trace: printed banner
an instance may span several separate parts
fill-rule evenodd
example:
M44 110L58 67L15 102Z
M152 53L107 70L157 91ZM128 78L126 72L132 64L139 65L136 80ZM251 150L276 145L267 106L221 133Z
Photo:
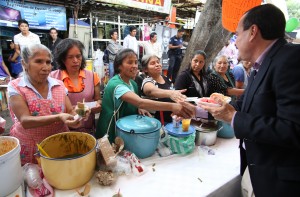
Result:
M48 30L52 27L56 28L56 29L65 31L67 30L66 19L66 11L65 7L61 6L46 5L42 4L26 3L22 3L21 1L7 0L0 0L0 26L18 27L17 21L21 19L27 20L31 29L43 29Z
M177 34L177 29L175 29L168 27L160 25L156 25L155 31L157 34L157 42L160 43L161 43L162 49L162 59L161 57L162 68L163 70L167 70L169 65L169 59L168 54L169 44L170 38Z
M158 12L168 14L170 13L171 5L171 0L96 0L96 2L104 2L112 4L122 5L146 10Z

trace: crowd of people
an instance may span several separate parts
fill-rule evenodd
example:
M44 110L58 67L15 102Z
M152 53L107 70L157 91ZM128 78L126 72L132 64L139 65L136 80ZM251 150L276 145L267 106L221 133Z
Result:
M241 171L247 196L292 196L300 193L299 167L300 161L296 156L300 146L299 133L300 129L299 114L299 83L296 82L299 75L299 46L287 43L284 37L285 19L283 13L270 3L253 8L244 14L237 25L235 46L238 52L236 65L231 68L231 58L224 53L218 55L212 63L211 69L208 69L207 54L200 49L194 52L186 69L179 73L182 57L182 37L185 30L179 29L177 34L162 44L157 43L157 32L150 33L150 41L136 41L136 27L130 27L130 33L124 40L123 46L117 42L118 36L117 30L110 30L111 40L107 47L109 59L109 71L110 79L104 90L102 100L100 94L100 79L96 73L84 69L86 65L83 53L84 47L80 41L72 39L58 39L56 29L49 30L52 38L49 48L41 44L37 35L29 31L29 26L26 20L19 21L20 32L11 43L12 52L9 61L13 64L12 76L16 78L8 84L9 106L14 123L9 134L20 139L22 164L28 162L35 163L34 154L36 150L36 144L52 134L72 130L88 132L100 138L107 134L112 143L116 136L116 121L122 117L134 114L153 116L164 124L171 122L171 114L186 118L195 118L201 112L201 118L207 118L210 114L216 119L230 125L236 136L240 140L241 160ZM231 97L231 104L218 100L221 107L197 106L184 101L188 97L207 97L216 92ZM82 101L95 103L84 119L75 118L76 103ZM138 46L143 46L145 53L141 60L141 72L138 66ZM162 68L165 63L169 64L167 76L163 75ZM100 113L98 123L94 118L96 113ZM6 71L4 62L0 59L1 66ZM168 62L160 61L167 55Z

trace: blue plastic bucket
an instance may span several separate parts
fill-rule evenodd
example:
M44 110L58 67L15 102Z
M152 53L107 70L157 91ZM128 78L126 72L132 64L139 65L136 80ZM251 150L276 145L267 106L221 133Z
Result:
M161 124L157 119L139 115L131 115L119 119L116 124L117 128L117 135L123 139L125 145L125 149L135 154L139 158L145 158L149 157L154 154L158 144L160 136L160 132Z
M224 138L233 138L235 136L234 131L230 124L229 123L225 123L221 121L219 121L218 124L221 129L218 131L217 136L217 137Z

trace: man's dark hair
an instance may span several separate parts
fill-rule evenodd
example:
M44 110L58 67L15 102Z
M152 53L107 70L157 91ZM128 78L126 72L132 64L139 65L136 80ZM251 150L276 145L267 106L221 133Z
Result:
M131 31L138 29L134 26L130 26L129 29L130 32L133 32Z
M56 28L52 27L53 28L50 28L49 32L52 32L50 31L55 30L58 34L58 30Z
M27 24L29 27L29 23L24 19L20 19L19 21L18 19L18 26L19 26L23 23Z
M118 30L116 29L111 29L109 32L109 33L111 37L115 32L118 33Z
M263 4L265 5L258 6L253 8L246 12L245 19L244 17L243 24L243 29L244 31L249 29L253 24L257 25L261 32L262 38L266 39L267 40L271 40L279 38L284 38L285 33L285 29L286 23L284 15L281 10L272 4Z
M184 32L184 29L178 29L178 32Z
M156 32L152 32L150 35L150 39L151 39L156 35L158 34Z

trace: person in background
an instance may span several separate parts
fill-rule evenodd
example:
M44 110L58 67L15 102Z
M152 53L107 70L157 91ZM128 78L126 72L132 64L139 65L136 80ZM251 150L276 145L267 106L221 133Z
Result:
M239 52L239 59L254 63L252 72L243 99L239 100L231 105L219 100L220 107L215 107L201 106L206 110L212 113L215 118L231 124L234 129L235 135L241 141L240 145L241 157L242 191L244 196L272 197L277 196L300 196L300 172L299 174L300 159L299 155L300 149L300 85L299 81L300 71L300 58L299 53L300 49L300 45L288 43L284 38L286 23L285 16L281 10L272 4L264 4L255 7L246 12L240 19L236 30L237 38L236 42Z
M62 39L58 37L58 31L57 29L52 27L53 28L50 28L49 34L50 36L49 43L48 47L52 53L53 55L54 53L54 51L56 47L58 44ZM57 69L57 65L55 61L53 62L52 63L52 70L56 70Z
M239 89L244 89L246 88L248 83L248 79L250 75L251 69L253 64L251 62L245 61L241 60L238 65L235 66L232 70L233 76L234 74L235 82L235 87Z
M8 68L7 67L4 61L3 60L2 53L2 49L0 44L0 77L9 77L7 76L11 77L11 75Z
M15 45L13 41L9 41L9 45L11 50L10 51L10 55L8 59L8 60L10 63L10 65L12 77L17 78L22 71L23 73L23 68L21 62L21 57L20 55L16 56L15 53L16 53L15 46ZM18 57L15 59L13 59L13 57Z
M124 48L128 48L133 50L134 52L138 54L138 45L136 37L135 37L137 32L137 28L134 26L130 26L129 30L130 32L130 34L129 34L124 38L123 45Z
M211 85L211 89L212 93L216 92L219 93L223 94L223 95L232 97L234 100L237 96L241 96L244 92L244 89L239 89L235 88L235 81L234 77L232 73L228 71L228 61L227 56L221 55L215 58L213 62L213 70L209 77L209 82Z
M78 127L81 123L80 121L74 119L75 112L73 109L69 99L67 96L66 90L62 82L50 77L52 56L50 50L45 46L41 44L33 44L22 49L22 63L24 67L24 75L12 81L8 85L9 107L13 123L9 134L19 139L21 147L21 162L23 166L26 163L37 163L34 155L37 149L35 144L38 144L47 137L62 132L69 131L68 126L74 128Z
M18 34L14 36L15 49L16 53L15 52L12 58L14 60L16 60L19 55L20 57L21 52L25 47L30 45L33 44L39 44L41 43L40 39L38 35L33 33L29 31L29 25L27 21L23 19L22 19L18 21L18 26L21 33Z
M107 48L109 57L109 77L112 78L114 74L114 67L113 63L116 55L123 47L120 43L117 42L118 36L118 31L117 29L113 29L109 31L111 32L110 33L111 39L108 44Z
M141 109L152 110L171 111L175 114L184 117L193 117L195 113L195 107L185 102L179 103L173 103L153 101L148 99L144 99L140 98L137 94L137 85L134 81L138 67L137 63L138 61L137 54L131 49L122 49L117 55L114 62L115 71L116 75L111 79L109 81L104 91L103 99L103 103L106 103L102 107L99 119L97 126L96 134L96 138L101 138L108 133L110 142L113 142L116 136L116 120L125 116L136 114L150 115L148 111L143 110Z
M157 42L157 33L153 32L150 35L150 40L146 41L138 41L138 45L143 47L145 52L145 55L155 55L160 59L162 57L161 44Z
M181 72L179 76L177 78L174 85L176 90L177 89L186 89L188 90L182 94L184 94L188 97L199 97L197 98L205 97L209 97L211 92L207 73L206 74L206 69L205 65L206 61L206 54L204 51L198 50L193 53L193 54L189 65L185 71Z
M90 111L92 112L82 127L76 129L77 131L81 131L93 134L95 130L95 113L99 113L101 109L100 84L100 80L98 74L84 69L86 65L85 59L83 55L84 45L80 41L73 39L68 38L61 41L57 46L54 55L55 60L58 65L58 70L51 72L50 76L57 79L62 80L65 86L68 90L68 96L73 106L77 106L77 102L85 102L87 103L92 102L93 106Z
M167 76L168 78L172 79L173 84L174 83L176 79L178 72L179 71L182 59L182 51L181 49L183 45L183 41L182 39L184 32L184 30L183 29L179 29L176 35L172 37L171 38L169 41L169 48L168 52L169 58L169 66Z
M169 66L169 59L168 54L169 46L169 42L171 35L171 29L168 27L164 26L162 32L162 58L161 56L162 68L165 70L167 70Z
M158 101L167 102L180 101L184 101L186 97L181 93L187 90L172 90L172 84L170 79L160 73L162 73L162 66L159 59L156 55L144 55L142 59L142 68L147 77L143 81L141 89L143 97ZM165 111L163 112L159 110L154 112L154 117L159 120L160 120L162 124L172 122L171 111Z

